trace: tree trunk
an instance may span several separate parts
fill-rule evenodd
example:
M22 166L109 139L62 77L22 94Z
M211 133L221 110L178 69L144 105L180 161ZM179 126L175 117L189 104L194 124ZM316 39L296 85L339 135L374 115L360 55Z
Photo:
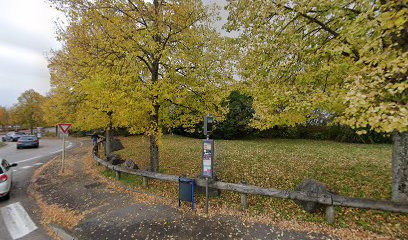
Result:
M153 131L150 136L150 171L155 172L159 172L159 155L158 138L160 134L159 121L159 115L160 105L158 102L158 95L154 95L152 99L153 111L151 115L150 125L153 127ZM155 59L152 64L152 81L155 85L159 80L159 59ZM160 36L158 35L153 36L157 42L160 42ZM156 8L158 3L156 0L155 4Z
M154 130L152 134L151 132L150 139L150 171L155 172L159 172L159 153L158 138L160 134L159 125L159 113L160 105L156 104L154 104L154 112L152 115L151 123L154 127Z
M392 170L393 174L392 187L392 200L398 202L408 203L408 131L406 132L395 132L393 138L394 142L392 156Z
M108 112L107 114L109 119L109 123L105 133L105 154L107 158L112 152L113 133L112 132L112 112Z
M151 135L150 138L150 171L155 172L159 172L159 149L157 141L157 136L153 135Z
M150 121L150 126L153 127L153 132L150 132L150 171L155 172L159 172L159 154L158 137L160 136L159 117L160 104L158 102L158 96L159 95L155 94L152 99L153 110ZM152 75L151 79L154 86L159 80L159 69L161 52L156 52L153 55L153 60L150 69ZM158 31L159 27L159 10L160 4L158 0L154 0L153 3L156 17L158 18L154 20L154 26L153 31L157 31L153 36L154 41L159 45L161 45L161 36Z
M108 156L111 154L111 145L112 147L111 141L112 143L111 138L111 129L109 126L106 130L105 135L105 155Z

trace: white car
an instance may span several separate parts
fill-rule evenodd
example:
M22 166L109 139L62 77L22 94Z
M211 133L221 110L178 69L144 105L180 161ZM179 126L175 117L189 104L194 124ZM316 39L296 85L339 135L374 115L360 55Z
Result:
M8 199L12 183L12 167L16 167L18 163L14 163L10 165L5 159L0 159L0 198L3 198Z

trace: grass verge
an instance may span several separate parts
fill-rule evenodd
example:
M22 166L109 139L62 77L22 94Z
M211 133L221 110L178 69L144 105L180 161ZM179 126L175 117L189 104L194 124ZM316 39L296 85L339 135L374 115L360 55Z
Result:
M293 189L303 180L307 178L315 179L324 183L331 189L341 195L374 199L390 199L391 193L391 145L383 144L370 145L342 143L327 141L269 139L260 139L256 140L238 140L234 141L220 140L215 141L216 164L215 168L218 176L221 181L237 183L243 179L252 185L282 189ZM336 208L337 214L335 228L351 228L362 229L394 238L408 238L408 216L404 214L397 214L347 208ZM160 144L160 166L163 173L193 177L199 175L201 168L201 140L169 135L164 136ZM312 222L325 224L324 214L308 214L291 201L271 198L262 196L249 196L249 215L265 215L274 220L293 220L303 222ZM131 159L142 169L148 168L149 159L149 143L147 138L139 136L122 138L125 149L119 152L124 159ZM212 207L239 209L239 194L230 192L223 192L221 196L211 200ZM177 194L177 185L155 181L151 181L148 191L175 198ZM127 185L138 188L141 184L141 178L124 174L121 181ZM201 195L197 199L197 206L204 205L204 199ZM105 172L106 176L113 177L113 172Z

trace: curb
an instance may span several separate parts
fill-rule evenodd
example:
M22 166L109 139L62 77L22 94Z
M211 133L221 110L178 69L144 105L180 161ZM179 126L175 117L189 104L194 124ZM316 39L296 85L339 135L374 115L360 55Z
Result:
M78 240L78 239L70 235L62 229L50 224L47 226L53 231L55 235L63 240Z

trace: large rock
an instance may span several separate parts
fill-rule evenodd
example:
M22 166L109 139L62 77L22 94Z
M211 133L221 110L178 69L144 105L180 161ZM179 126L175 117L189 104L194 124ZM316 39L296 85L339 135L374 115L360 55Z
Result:
M113 151L118 151L124 149L124 147L120 140L121 139L115 138L114 138L112 142L112 151L115 152Z
M330 194L334 192L329 191L324 184L316 180L310 179L305 179L300 185L296 187L296 191L298 191L306 193L311 195L320 194ZM295 200L296 203L304 208L304 210L310 213L315 212L324 207L324 205L314 202Z
M131 160L127 160L124 162L124 166L127 168L135 170L139 169L139 167Z
M112 165L118 165L124 163L125 161L121 159L122 158L118 155L113 153L108 156L107 155L107 160L109 163L110 161Z

